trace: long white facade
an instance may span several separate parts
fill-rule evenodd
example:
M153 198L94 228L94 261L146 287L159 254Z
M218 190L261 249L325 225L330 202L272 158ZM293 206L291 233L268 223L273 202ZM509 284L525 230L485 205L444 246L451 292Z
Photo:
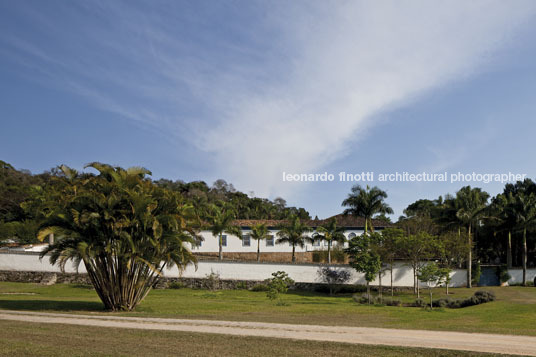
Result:
M244 239L241 239L236 236L228 234L224 234L223 244L223 252L257 252L257 241L251 238L246 238L250 235L251 230L243 228L242 231ZM271 240L260 240L260 251L265 253L292 252L292 247L289 243L277 244L277 229L270 229ZM191 247L193 252L207 253L218 252L219 248L218 241L218 237L212 235L211 231L202 231L201 234L204 240L199 247ZM327 242L317 242L315 244L307 243L302 247L296 245L296 252L306 252L323 249L327 249ZM355 236L363 234L364 229L350 229L344 232L347 239L350 239ZM311 237L314 233L314 231L308 234ZM338 245L335 241L334 246Z

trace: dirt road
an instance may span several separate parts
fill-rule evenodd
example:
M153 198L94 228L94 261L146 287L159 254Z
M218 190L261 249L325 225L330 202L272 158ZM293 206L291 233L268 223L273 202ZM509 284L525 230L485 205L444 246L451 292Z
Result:
M267 337L306 340L341 342L346 343L434 348L536 356L536 337L523 336L435 331L393 329L378 328L304 325L281 324L269 323L200 320L157 318L145 318L95 315L81 315L0 310L0 319L41 323L74 324L74 325L108 327L135 329L181 331Z

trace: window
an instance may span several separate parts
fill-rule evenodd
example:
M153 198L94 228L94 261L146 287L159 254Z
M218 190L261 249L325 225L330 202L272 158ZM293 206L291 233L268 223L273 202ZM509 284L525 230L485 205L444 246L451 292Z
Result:
M315 246L320 246L320 238L314 238L313 243L312 245Z
M222 246L227 246L227 237L226 235L222 235L221 239L222 243Z
M270 235L269 238L266 239L266 244L267 248L269 246L274 246L274 236L272 235Z
M242 246L247 247L249 247L251 244L251 237L248 233L247 235L243 235L242 238Z
M351 233L348 235L348 239L351 239L356 237L356 234L355 233Z

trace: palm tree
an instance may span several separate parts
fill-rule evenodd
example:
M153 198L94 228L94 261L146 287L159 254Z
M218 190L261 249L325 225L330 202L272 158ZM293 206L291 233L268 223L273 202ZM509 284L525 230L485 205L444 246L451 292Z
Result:
M211 232L213 236L218 238L219 251L218 258L220 260L224 259L223 258L222 246L223 234L226 233L234 235L238 237L242 237L242 232L239 226L234 225L235 213L231 205L221 205L223 206L216 205L212 205L209 210L210 212L207 217L208 223L207 227Z
M516 218L516 225L523 233L523 250L522 261L523 277L522 284L526 286L527 254L527 229L535 223L536 219L536 196L534 193L518 192L518 194L513 197L513 201L512 210Z
M295 215L290 215L286 223L280 226L277 235L279 237L276 241L277 244L289 243L292 247L292 260L293 264L296 260L295 253L295 247L299 246L303 248L306 242L312 242L312 240L306 233L310 232L312 229L308 226L300 221L299 217Z
M63 271L67 262L71 260L77 268L83 262L89 277L98 295L108 310L132 310L146 296L162 274L163 268L175 265L182 271L189 263L195 263L196 259L187 247L187 244L197 244L199 238L190 224L191 207L184 205L181 195L158 187L145 177L151 173L142 167L125 169L98 163L86 165L99 171L99 175L90 175L80 179L72 178L65 166L60 168L65 175L56 178L64 188L64 197L57 204L40 229L38 237L41 241L53 232L58 239L41 253L41 258L50 253L50 263L58 264Z
M251 228L251 237L252 239L257 240L257 262L261 261L260 260L260 241L266 239L270 238L271 236L266 225L261 223L259 224L253 225Z
M488 219L490 224L499 232L507 232L506 256L507 266L508 268L512 268L512 232L516 225L515 209L513 209L514 201L512 194L505 191L503 194L499 194L493 198L492 204L490 206L491 213Z
M344 228L340 227L337 227L337 223L335 218L332 218L326 223L322 226L316 228L316 233L313 237L313 239L319 239L322 241L326 241L328 245L328 264L331 264L331 247L334 241L340 244L344 243L346 240L344 233Z
M365 233L368 233L368 226L370 223L371 230L373 230L372 219L376 214L393 214L392 208L384 201L387 197L387 193L375 186L371 188L367 185L366 188L362 188L359 184L352 187L352 193L348 194L348 196L342 203L342 207L350 207L344 210L344 214L346 215L350 214L356 217L360 217L365 218Z
M469 186L464 186L456 194L455 200L457 207L456 216L459 221L467 227L468 239L468 243L471 248L468 252L467 261L467 287L471 289L472 283L472 251L473 241L472 234L482 219L487 208L487 202L490 195L479 188L472 188Z

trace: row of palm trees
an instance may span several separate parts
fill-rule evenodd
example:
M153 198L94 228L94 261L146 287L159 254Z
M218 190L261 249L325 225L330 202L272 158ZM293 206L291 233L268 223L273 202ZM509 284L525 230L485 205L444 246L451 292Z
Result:
M331 252L334 241L342 245L346 240L344 227L338 227L335 217L315 229L311 236L310 233L314 230L295 215L290 215L284 222L275 228L278 229L276 244L290 244L292 248L292 262L296 261L295 251L297 246L303 248L306 243L311 243L318 241L327 243L328 263L331 263ZM393 210L385 201L387 193L376 187L370 187L362 188L356 184L346 199L341 203L345 207L344 214L364 218L365 224L365 233L374 229L372 218L379 214L392 214ZM211 206L211 213L208 217L208 228L214 237L217 237L219 245L219 259L222 260L222 236L226 233L242 238L242 231L234 222L236 215L232 206L223 204ZM252 225L250 237L257 241L257 261L260 261L260 241L272 237L265 222Z
M312 243L319 240L327 243L328 251L328 263L331 263L331 250L333 242L343 243L346 239L343 228L337 226L337 222L334 218L330 220L323 226L317 227L315 232L312 236L308 234L314 230L295 215L290 215L285 221L276 227L278 230L277 235L276 244L290 244L292 247L292 262L296 262L296 247L304 247L306 243ZM231 234L243 240L243 233L240 227L235 224L236 216L231 206L218 206L214 205L212 208L212 213L208 218L209 223L205 226L211 231L212 235L218 239L219 252L218 256L219 260L223 259L223 234ZM250 238L257 242L257 253L256 260L260 261L260 241L273 238L266 223L258 223L251 226Z

